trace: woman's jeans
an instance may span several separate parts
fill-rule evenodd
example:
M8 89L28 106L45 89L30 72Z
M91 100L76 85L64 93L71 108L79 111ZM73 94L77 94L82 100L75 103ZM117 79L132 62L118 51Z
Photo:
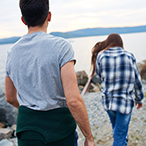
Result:
M121 113L110 110L107 111L107 112L111 122L113 130L113 137L114 139L113 146L126 146L127 144L128 131L130 119L131 119L131 113L129 114L121 114Z
M75 146L78 146L78 134L76 130L75 131Z

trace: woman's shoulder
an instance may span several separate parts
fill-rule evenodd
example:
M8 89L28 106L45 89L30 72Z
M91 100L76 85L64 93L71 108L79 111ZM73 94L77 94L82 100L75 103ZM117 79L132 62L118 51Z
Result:
M135 57L133 53L126 50L124 50L125 54L135 60Z

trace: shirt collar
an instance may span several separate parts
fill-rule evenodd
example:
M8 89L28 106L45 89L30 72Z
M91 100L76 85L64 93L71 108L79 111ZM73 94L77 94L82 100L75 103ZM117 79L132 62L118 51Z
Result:
M122 47L111 47L108 49L106 50L113 51L123 50L123 48Z

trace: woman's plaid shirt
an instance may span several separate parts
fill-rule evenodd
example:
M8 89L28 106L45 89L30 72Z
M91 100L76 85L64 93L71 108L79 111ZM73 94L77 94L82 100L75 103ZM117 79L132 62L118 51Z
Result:
M140 76L136 62L136 60L133 54L126 51L120 47L114 47L106 50L98 54L96 63L96 67L95 71L96 73L100 78L102 82L101 85L102 99L102 103L106 111L107 110L119 111L120 113L127 114L131 113L132 109L134 105L134 97L136 103L141 103L142 100L144 96L142 89L142 85ZM134 96L135 93L135 98Z

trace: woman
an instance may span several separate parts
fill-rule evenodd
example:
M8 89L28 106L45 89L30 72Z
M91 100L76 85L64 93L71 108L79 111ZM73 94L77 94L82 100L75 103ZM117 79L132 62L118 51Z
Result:
M127 145L128 139L128 129L132 111L135 101L135 105L138 105L137 108L138 109L142 107L142 100L144 96L142 89L142 85L138 69L136 64L136 60L133 54L123 49L123 42L119 34L113 33L107 37L107 39L101 42L96 43L92 50L91 67L92 65L92 75L97 74L100 78L102 83L101 84L102 100L102 104L108 115L110 119L112 125L113 131L113 137L114 139L113 146L123 146ZM135 99L133 98L134 92L135 89Z

